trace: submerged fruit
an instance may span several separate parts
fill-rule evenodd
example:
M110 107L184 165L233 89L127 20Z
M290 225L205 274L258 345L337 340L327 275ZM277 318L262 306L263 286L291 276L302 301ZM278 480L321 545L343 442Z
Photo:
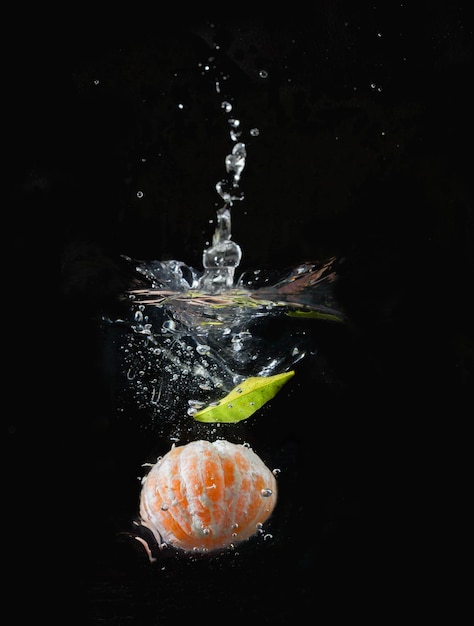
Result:
M140 515L142 524L151 530L160 544L163 542L186 551L206 552L227 547L247 539L256 533L273 512L277 499L277 489L275 476L258 455L250 447L223 440L210 441L198 440L182 446L174 447L154 465L144 480L140 497Z

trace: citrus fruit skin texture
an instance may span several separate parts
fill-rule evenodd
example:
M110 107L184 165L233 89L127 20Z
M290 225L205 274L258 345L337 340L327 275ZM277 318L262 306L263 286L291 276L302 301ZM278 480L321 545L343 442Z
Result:
M223 440L210 441L200 440L174 447L155 464L144 479L140 496L140 511L141 523L152 531L159 544L165 543L185 551L207 552L228 547L236 544L256 534L261 526L271 515L277 502L277 486L275 476L258 455L250 447Z

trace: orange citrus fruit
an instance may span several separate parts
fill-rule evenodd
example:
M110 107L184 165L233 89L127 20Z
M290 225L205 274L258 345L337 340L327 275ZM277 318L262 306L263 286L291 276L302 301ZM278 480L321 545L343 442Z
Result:
M228 547L249 538L258 532L262 524L272 515L277 499L277 488L275 476L262 460L250 447L223 440L210 441L199 440L180 446L174 447L155 464L144 479L140 496L140 513L141 523L152 531L159 544L165 543L185 551L206 552Z

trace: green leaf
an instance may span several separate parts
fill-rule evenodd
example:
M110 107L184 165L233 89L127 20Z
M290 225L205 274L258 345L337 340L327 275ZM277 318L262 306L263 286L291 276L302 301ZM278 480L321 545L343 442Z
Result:
M310 311L295 310L286 312L286 316L304 319L316 319L339 322L343 321L340 314L326 313L312 310Z
M193 417L196 421L202 422L213 423L219 422L224 423L235 423L246 419L258 410L267 402L272 399L285 383L295 374L294 370L284 373L266 377L262 376L252 377L248 378L236 387L226 396L218 402L212 404L194 414Z

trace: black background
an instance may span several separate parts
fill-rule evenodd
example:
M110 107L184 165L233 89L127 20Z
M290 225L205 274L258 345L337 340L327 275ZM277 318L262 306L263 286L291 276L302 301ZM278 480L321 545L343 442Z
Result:
M37 612L49 622L59 608L60 623L150 625L185 617L215 623L231 619L273 624L309 619L327 624L355 619L380 624L409 610L420 618L449 605L441 576L456 537L445 517L458 524L452 455L472 406L472 213L470 188L471 28L462 2L316 2L311 11L248 17L233 8L233 17L149 13L137 10L104 16L84 12L7 18L3 27L12 33L4 52L4 148L7 197L5 231L8 316L17 340L11 360L13 406L6 421L11 505L6 541L12 553L11 577L17 611L33 596ZM219 105L229 98L242 125L248 156L241 182L246 198L233 209L232 234L243 250L241 269L290 267L307 260L320 261L334 255L341 259L338 297L352 323L344 328L318 323L311 326L319 354L248 428L255 450L283 469L271 544L249 543L235 556L188 559L166 558L150 566L140 545L127 536L136 513L141 463L167 448L142 413L118 418L115 393L116 355L101 319L119 312L118 298L131 283L120 255L141 259L178 259L199 268L219 200L214 187L224 174L224 158L231 146L227 119ZM224 93L216 94L215 79L220 78Z

